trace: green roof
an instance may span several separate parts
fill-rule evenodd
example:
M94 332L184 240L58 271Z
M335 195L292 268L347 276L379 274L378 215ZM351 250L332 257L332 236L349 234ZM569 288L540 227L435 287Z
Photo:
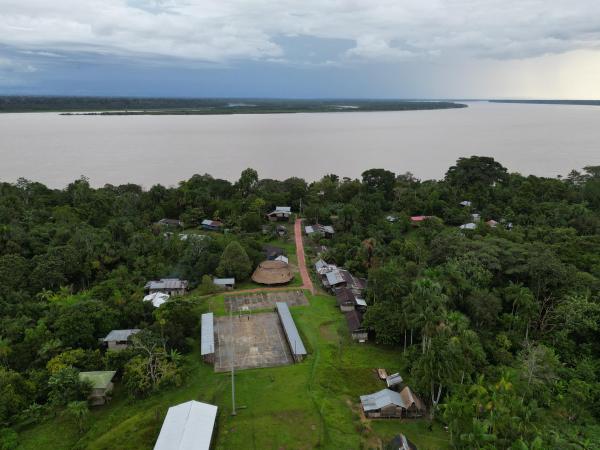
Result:
M80 372L79 377L80 381L87 381L91 383L93 389L103 389L107 388L117 371L90 371L88 372Z

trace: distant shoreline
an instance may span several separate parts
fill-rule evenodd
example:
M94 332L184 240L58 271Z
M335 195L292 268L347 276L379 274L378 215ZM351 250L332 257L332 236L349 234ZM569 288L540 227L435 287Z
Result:
M594 106L600 106L600 100L501 100L496 99L492 100L487 100L491 103L500 103L523 104L555 105Z
M63 115L209 115L256 114L334 112L398 111L445 109L468 107L466 104L453 101L401 100L318 99L313 100L281 99L203 99L93 97L7 96L0 98L0 113L53 112Z

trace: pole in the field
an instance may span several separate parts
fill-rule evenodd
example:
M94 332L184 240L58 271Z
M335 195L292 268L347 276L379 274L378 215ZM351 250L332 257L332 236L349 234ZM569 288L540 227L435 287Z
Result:
M232 400L232 411L231 415L234 416L236 415L235 398L235 386L234 363L235 341L233 331L233 318L232 314L233 306L233 302L230 305L230 334L232 341L231 356L230 360L231 370L231 378Z

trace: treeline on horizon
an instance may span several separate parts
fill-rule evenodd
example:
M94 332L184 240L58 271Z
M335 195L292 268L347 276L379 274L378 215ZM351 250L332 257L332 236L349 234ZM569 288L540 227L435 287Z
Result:
M141 301L145 281L171 275L185 278L201 292L208 276L217 273L229 246L255 264L262 259L264 214L277 205L289 205L309 223L333 224L335 238L314 243L328 247L323 258L368 279L366 324L377 343L395 348L403 364L403 375L428 404L432 419L447 426L453 449L589 449L600 447L600 166L590 166L559 179L513 174L492 158L475 156L459 159L442 180L421 181L412 176L381 169L366 170L358 180L330 174L311 184L297 177L284 180L259 179L257 172L247 168L235 183L198 174L174 187L154 186L147 190L133 184L92 188L84 177L59 190L26 180L0 184L0 428L3 435L16 440L17 431L66 411L76 419L81 416L87 387L77 382L77 370L116 369L127 393L133 398L153 395L157 390L175 388L187 376L180 356L191 351L198 336L198 303L191 299L168 303L156 310ZM180 219L191 233L205 218L222 220L229 232L210 239L168 239L156 222L163 218ZM137 348L114 355L102 351L97 340L112 329L139 328L147 331ZM154 381L145 374L146 359L138 349L160 337L164 347L155 357L164 376ZM416 227L409 218L416 215L431 216ZM476 220L475 230L461 230L458 226ZM317 257L309 250L309 262Z
M81 97L59 96L0 96L0 112L39 112L50 111L70 113L87 112L118 114L210 114L319 112L384 111L460 108L466 105L448 101L430 101L347 99L299 99L201 98L156 98L134 97Z

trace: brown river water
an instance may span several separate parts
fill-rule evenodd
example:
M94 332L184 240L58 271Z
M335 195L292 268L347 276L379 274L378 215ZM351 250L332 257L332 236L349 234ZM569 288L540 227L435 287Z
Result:
M587 165L600 165L600 107L585 106L508 104L472 102L468 108L430 111L363 112L195 116L64 116L54 113L0 114L0 181L14 182L19 176L42 182L52 187L62 187L82 175L87 176L93 186L133 182L148 187L154 184L174 185L196 173L234 180L244 168L254 167L262 178L284 179L293 175L313 181L328 173L358 178L365 169L383 167L398 173L411 172L420 178L440 178L459 156L491 155L512 171L543 176L556 176Z

